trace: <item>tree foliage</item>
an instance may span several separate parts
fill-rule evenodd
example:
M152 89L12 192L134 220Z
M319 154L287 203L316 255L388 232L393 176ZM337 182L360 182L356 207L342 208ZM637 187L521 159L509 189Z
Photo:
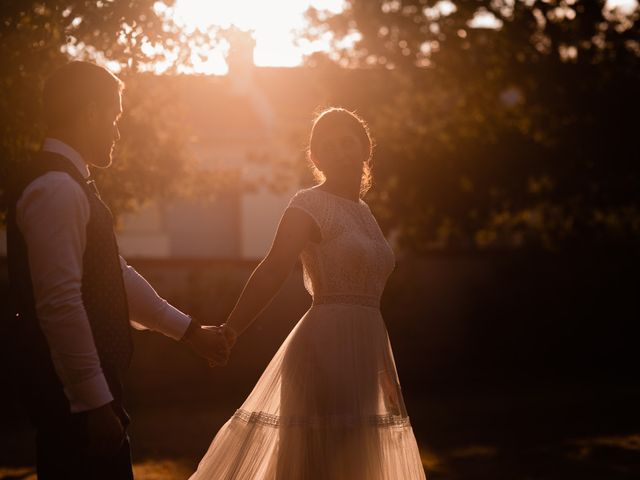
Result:
M553 248L585 242L633 241L640 231L640 209L636 198L640 185L636 136L640 78L640 12L607 11L605 1L483 0L446 2L398 0L388 1L351 0L344 13L332 16L312 11L310 15L318 32L333 31L337 40L356 31L362 36L352 49L341 50L340 65L386 70L390 74L383 90L376 82L362 86L370 95L352 104L371 120L378 147L375 162L377 185L372 198L388 229L395 229L406 246L415 252L442 246L466 248L535 245ZM310 65L320 64L318 57L310 58Z
M308 59L341 103L357 108L371 122L378 144L375 161L376 185L370 197L386 229L395 231L406 247L417 252L438 246L478 247L536 245L551 247L585 241L630 241L640 231L638 155L635 139L639 105L640 12L608 11L605 0L351 0L342 15L311 10L317 34L329 31L334 34L338 66L364 69L374 81L363 79L357 91L345 87L344 76L355 71L335 68L317 55ZM0 10L0 86L0 210L7 205L3 195L7 173L39 146L44 133L40 112L39 93L46 75L71 57L97 59L114 67L127 84L121 141L113 168L101 180L103 193L119 212L147 199L183 191L194 185L202 191L213 191L214 179L195 173L185 147L189 134L184 117L170 90L159 87L142 74L151 62L173 55L171 74L177 65L189 63L196 45L213 47L225 32L186 32L163 19L154 0L49 0L39 1L5 0ZM343 48L339 40L346 35L360 39L353 48Z
M171 91L157 88L141 73L149 62L160 61L169 53L175 54L172 65L188 64L191 50L184 47L188 41L194 44L211 43L210 32L195 32L187 39L177 26L164 21L154 8L155 0L47 0L41 1L3 0L0 10L0 84L3 93L0 97L0 212L7 207L5 198L7 174L39 147L46 130L42 120L40 100L42 85L49 74L71 58L86 59L105 64L117 72L127 85L124 95L125 113L121 122L122 139L118 146L114 165L107 175L102 172L100 183L102 192L117 213L151 198L183 191L196 176L185 146L189 134L180 107L171 101ZM201 172L198 176L198 184L215 183L214 177ZM143 45L163 46L152 53Z

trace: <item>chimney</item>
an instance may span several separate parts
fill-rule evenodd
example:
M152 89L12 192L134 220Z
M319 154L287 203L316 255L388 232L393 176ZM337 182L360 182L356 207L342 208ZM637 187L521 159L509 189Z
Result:
M227 38L230 44L229 52L227 57L227 61L229 72L228 74L237 93L244 93L251 83L254 69L253 54L256 43L252 35L252 31L244 31L240 30L235 27L231 27L227 34Z

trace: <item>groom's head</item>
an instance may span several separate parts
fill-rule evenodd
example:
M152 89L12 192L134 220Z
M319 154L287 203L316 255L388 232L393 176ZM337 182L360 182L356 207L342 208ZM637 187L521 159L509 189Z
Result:
M112 152L115 142L120 138L117 122L122 112L121 93L124 87L123 82L105 68L88 62L74 61L60 68L49 77L45 84L43 94L43 102L45 117L50 134L68 143L82 155L86 162L99 167L106 167L110 165Z

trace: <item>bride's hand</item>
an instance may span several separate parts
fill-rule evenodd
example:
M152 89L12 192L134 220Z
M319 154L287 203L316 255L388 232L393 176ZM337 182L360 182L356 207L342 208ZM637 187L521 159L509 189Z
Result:
M227 353L227 358L222 362L209 358L209 366L214 367L221 364L224 365L226 364L231 350L235 344L237 339L237 334L234 329L225 324L219 326L213 325L208 325L202 326L202 329L214 332L218 335L222 336L226 345Z
M214 331L224 336L229 351L235 344L238 336L235 330L226 324L222 324L218 326L214 325L206 325L202 327L203 329L210 330Z
M230 351L227 340L220 328L213 326L200 326L187 333L185 340L197 354L207 359L210 366L223 365L227 363Z
M237 340L238 335L236 331L226 323L219 326L220 327L225 338L227 342L229 349L233 348Z

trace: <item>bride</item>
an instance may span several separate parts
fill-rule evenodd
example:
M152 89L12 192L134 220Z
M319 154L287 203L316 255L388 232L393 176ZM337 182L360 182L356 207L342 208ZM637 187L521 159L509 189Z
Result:
M371 140L366 123L353 113L341 108L329 108L316 117L310 136L309 155L321 183L311 188L299 191L291 200L281 219L270 251L252 274L226 323L221 326L230 344L245 330L272 299L300 257L303 265L305 287L313 297L313 303L278 350L247 399L216 435L191 480L408 480L425 478L416 441L404 405L388 335L379 308L379 301L387 278L395 264L394 256L368 206L361 198L370 185Z

